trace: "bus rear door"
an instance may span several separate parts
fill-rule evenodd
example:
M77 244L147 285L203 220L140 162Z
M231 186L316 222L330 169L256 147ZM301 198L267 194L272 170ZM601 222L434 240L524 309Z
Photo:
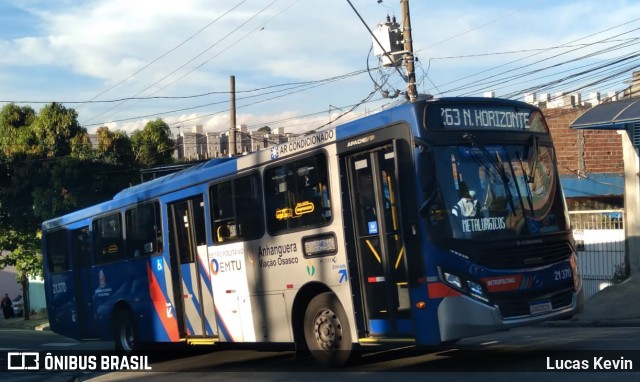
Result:
M168 205L168 212L170 236L170 258L175 307L181 338L188 337L218 337L218 331L215 319L215 312L207 258L206 223L203 196L198 196L193 198L173 203Z
M76 306L75 309L75 315L72 319L79 325L79 338L84 338L97 337L97 330L98 326L94 324L93 295L94 288L91 287L90 272L92 257L91 246L89 232L89 226L83 227L71 230L71 251L73 270L73 287Z

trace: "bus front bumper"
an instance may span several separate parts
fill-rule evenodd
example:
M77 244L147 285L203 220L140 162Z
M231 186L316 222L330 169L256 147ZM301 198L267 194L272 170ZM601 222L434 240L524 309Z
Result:
M440 333L440 338L442 342L475 336L501 330L505 330L515 327L529 325L546 321L571 317L581 312L584 306L584 293L581 285L579 290L573 294L571 304L540 314L533 314L508 318L503 317L498 307L492 306L464 295L444 298L438 308L438 318Z

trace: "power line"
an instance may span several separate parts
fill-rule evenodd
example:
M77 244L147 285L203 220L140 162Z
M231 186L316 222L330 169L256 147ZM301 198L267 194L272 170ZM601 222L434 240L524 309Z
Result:
M204 50L170 73L166 75L157 81L138 92L132 97L136 97L164 80L195 60L214 47L241 28L274 4L279 0L273 0L273 1L231 31ZM84 121L83 124L85 124L90 121L107 113L115 109L127 101L124 101L106 110L101 113L90 118Z
M245 97L239 97L238 100L244 100L277 93L288 92L278 96L241 106L242 107L247 107L249 106L305 91L324 85L364 74L367 70L360 70L320 80L309 81L296 83L291 83L284 85L275 85L249 91L237 92L238 93L249 93L258 90L271 89L283 86L290 86L287 88L281 89L254 95L250 95ZM105 125L109 123L122 122L159 116L179 112L191 110L222 104L227 104L227 100L199 105L191 107L167 111L144 115L97 123L82 125L88 127ZM224 111L208 114L203 116L193 118L198 119L219 114L229 110L225 109Z
M189 99L199 98L214 95L228 95L230 91L213 91L199 94L180 96L156 96L134 97L129 97L107 100L58 101L14 100L0 100L1 103L32 104L47 104L51 103L68 104L101 103L112 103L130 100L166 100ZM280 87L290 87L286 89L267 92L261 94L270 94L299 87L326 82L333 82L339 80L345 79L365 73L368 69L361 69L359 70L319 80L295 82L274 85L246 90L237 90L235 94L252 93Z
M533 4L520 8L507 14L505 14L483 24L468 30L464 31L452 36L447 38L431 44L426 47L416 51L416 53L433 47L452 40L462 36L469 33L485 27L498 21L508 17L521 11L529 8L533 6ZM532 3L538 3L542 2L542 0L537 0Z
M626 43L622 43L615 46L602 49L600 51L592 52L580 57L571 59L540 69L535 69L528 72L500 78L499 76L518 71L528 67L531 67L542 62L550 60L585 48L583 47L572 49L549 57L543 58L537 61L487 77L472 82L447 91L450 92L461 90L468 90L469 86L474 85L477 87L484 86L493 86L504 83L508 80L522 77L545 70L576 62L581 59L588 58L614 50L626 47ZM615 37L640 29L640 28L636 28L636 29L622 33L618 35L614 36ZM492 79L496 79L491 82L486 82ZM607 38L599 41L605 41L609 39ZM593 43L587 46L595 44Z
M155 94L163 90L184 78L196 70L200 68L232 47L250 35L258 31L263 30L266 24L267 24L287 10L292 6L300 0L294 0L293 2L276 14L270 18L263 24L254 29L247 33L243 36L235 41L230 45L223 49L212 57L196 66L181 76L169 83L150 94ZM186 65L185 64L170 74L166 76L162 79L158 81L146 89L147 90L173 74ZM274 1L253 17L265 10L278 0L274 0ZM237 30L251 20L250 18L249 20L236 29ZM135 104L131 104L127 108L132 106ZM230 92L226 92L227 94Z
M510 76L499 78L489 82L480 83L476 84L476 87L486 87L491 86L491 90L495 90L497 85L505 85L502 87L513 86L512 81L551 69L557 68L564 65L573 64L581 60L592 57L618 49L621 49L622 47L615 48L611 47L600 51L590 53L586 55L558 63L545 67L532 70L528 72L517 74ZM575 67L568 70L557 72L542 77L548 77L555 76L562 72L573 71L581 67ZM612 64L614 64L619 60L624 60L630 55L622 55L624 56L617 57L611 60ZM586 66L609 66L606 64L594 63ZM469 89L463 89L466 90L468 95L471 90ZM454 90L459 90L463 88L458 88Z
M591 46L595 44L602 44L612 42L617 42L634 41L640 38L629 38L627 39L619 39L603 41L599 41L592 43L579 44L571 45L563 45L555 46L544 48L537 48L514 50L508 51L494 52L484 53L470 54L454 56L434 57L429 58L429 61L454 59L471 58L505 55L533 52L546 52L551 50L568 48L577 47L586 47Z
M240 38L235 41L230 45L223 49L212 57L204 61L187 72L178 78L152 93L152 95L172 85L208 63L212 60L228 50L255 32L263 30L267 24L279 16L299 1L300 0L294 0L293 2L270 18L261 25L257 27L250 31ZM271 4L264 8L263 11L267 9ZM278 0L274 0L274 2Z
M547 90L559 84L567 85L567 81L574 79L574 83L577 80L584 80L597 76L594 74L587 76L589 73L596 73L602 69L613 67L612 71L615 67L627 61L631 60L631 63L623 67L623 69L616 71L614 77L625 74L639 66L635 62L639 61L640 54L634 54L597 67L571 74L567 76L533 87L519 91L510 93L504 97L508 98L512 98L519 94L528 93L530 92ZM577 88L575 91L602 82L600 79L594 83ZM605 79L614 78L609 75L606 75ZM598 75L607 74L606 73L599 73Z
M516 63L541 54L547 52L548 50L539 52L514 60L508 62L479 72L456 79L440 85L441 86L454 84L473 77ZM638 21L640 18L634 19L602 30L579 38L568 42L557 47L553 47L553 49L557 49L561 47L568 46L577 42L612 30ZM500 75L521 69L527 66L533 65L531 64L516 68L488 77L489 79ZM458 89L464 88L483 80L481 79L470 83L458 86ZM616 35L608 38L611 39L620 35ZM596 44L591 42L588 46ZM606 41L606 39L600 41Z
M248 0L241 0L240 2L224 13L210 22L199 30L177 45L150 62L138 70L107 89L101 92L89 100L88 102L92 101L106 93L130 79L155 63L168 55L187 43L212 25L219 20L234 10L247 1Z

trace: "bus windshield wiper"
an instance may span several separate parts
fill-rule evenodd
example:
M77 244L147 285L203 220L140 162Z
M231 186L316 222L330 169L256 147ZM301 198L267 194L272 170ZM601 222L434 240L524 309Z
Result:
M520 165L522 173L523 173L524 183L526 191L527 200L531 216L534 217L533 199L530 185L533 181L533 177L528 174L525 168L521 157L518 151L516 150L515 154Z
M505 193L514 216L517 216L515 205L513 201L513 196L509 186L510 181L507 175L502 163L498 164L496 159L495 161L492 156L486 148L476 140L476 138L470 133L463 134L463 139L467 140L475 147L479 148L487 160L496 171L499 175L503 183Z
M532 164L530 167L531 171L530 175L525 172L523 167L523 171L525 174L527 183L534 183L535 179L535 174L539 159L539 138L536 136L532 136L531 138L533 149L533 157ZM526 159L528 156L529 144L525 148L523 157ZM522 167L522 160L519 158L520 162Z
M531 144L533 148L533 156L532 165L529 167L531 172L530 175L526 170L523 163L523 157L526 159L528 157L529 143L525 146L524 153L522 158L517 150L515 153L520 164L521 170L523 174L527 193L527 199L530 211L532 217L534 217L534 212L533 203L532 192L530 184L533 184L535 180L536 166L537 168L539 153L539 140L537 136L532 136L530 140Z

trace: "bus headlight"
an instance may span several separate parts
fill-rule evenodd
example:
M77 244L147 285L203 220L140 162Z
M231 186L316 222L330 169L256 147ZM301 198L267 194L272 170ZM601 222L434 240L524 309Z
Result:
M488 301L488 300L484 295L483 289L481 285L473 281L467 281L468 288L471 293L473 297L475 297L484 301Z
M446 272L441 273L443 279L445 283L456 289L457 289L474 298L485 302L489 302L488 296L486 296L483 287L480 283L466 279L454 274Z
M462 289L462 284L460 279L458 276L445 272L444 274L444 278L446 282L460 289Z

